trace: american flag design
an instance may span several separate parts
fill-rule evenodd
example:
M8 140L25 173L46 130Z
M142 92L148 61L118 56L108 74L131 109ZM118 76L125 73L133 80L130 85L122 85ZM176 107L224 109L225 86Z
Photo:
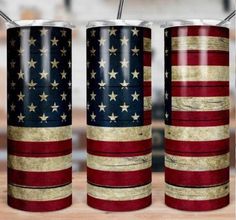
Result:
M72 151L71 140L71 112L72 108L71 95L71 89L72 85L71 78L71 29L60 27L38 26L9 28L7 31L7 75L8 105L7 109L8 115L8 204L14 208L32 211L47 211L60 209L71 205L71 190L72 170L71 155ZM58 191L61 194L57 197Z
M165 149L166 153L165 158L166 204L173 208L196 211L210 210L219 208L228 204L229 200L229 188L228 184L229 180L229 31L226 27L209 26L187 26L166 28L164 32L165 36L165 124Z
M87 136L87 153L88 204L95 208L114 211L125 211L139 209L148 206L151 201L151 193L150 189L151 177L151 30L148 28L133 26L105 26L101 27L87 28ZM105 198L103 190L107 191ZM135 199L130 198L134 196ZM129 189L131 194L128 193Z

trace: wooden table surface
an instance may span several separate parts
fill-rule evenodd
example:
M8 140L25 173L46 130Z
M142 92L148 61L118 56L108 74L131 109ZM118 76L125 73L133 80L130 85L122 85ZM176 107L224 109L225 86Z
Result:
M86 173L73 173L73 205L66 209L60 211L45 213L33 213L16 210L7 206L6 201L6 174L1 172L0 177L0 220L68 220L72 219L81 220L122 220L122 218L129 220L177 220L231 220L235 219L235 175L231 175L231 204L223 209L207 212L188 212L180 211L166 207L164 203L164 180L163 173L153 173L153 204L149 207L145 209L137 211L120 213L114 212L107 212L96 210L87 206L86 203Z

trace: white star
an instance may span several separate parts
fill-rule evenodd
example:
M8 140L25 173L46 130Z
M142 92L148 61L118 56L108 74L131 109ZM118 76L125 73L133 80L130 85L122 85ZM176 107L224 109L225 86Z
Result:
M131 116L133 119L133 121L137 121L138 120L140 116L135 113L135 114Z
M68 110L71 110L72 108L72 106L70 102L68 105Z
M116 79L116 74L117 76L118 72L115 72L113 68L112 71L107 73L110 75L110 80L112 78Z
M136 28L135 28L131 30L133 34L134 37L135 35L138 36L138 34L139 30Z
M13 59L10 63L10 67L13 68L14 68L16 63Z
M120 106L122 110L122 113L124 111L128 112L129 105L126 105L125 101L123 105L120 105Z
M70 60L68 63L68 66L70 69L72 64Z
M13 39L11 39L10 44L13 48L15 45L15 40Z
M52 84L51 82L52 90L57 89L58 89L59 82L58 84L56 81L55 79Z
M117 49L112 46L109 50L111 56L112 55L116 55L116 53Z
M133 97L133 101L137 100L138 101L139 94L135 91L135 93L130 95Z
M95 80L95 77L96 73L93 69L91 73L90 72L91 78L92 80L94 78Z
M105 68L106 60L105 62L102 58L101 61L97 62L99 63L99 67L102 68L102 67Z
M134 55L138 56L138 53L140 49L139 50L136 46L132 49L130 50L133 52L132 56L136 56Z
M24 93L23 95L21 91L20 94L16 95L18 96L18 101L23 101L25 96Z
M122 84L121 82L120 84L122 87L122 89L125 89L123 88L128 89L127 85L128 87L129 83L128 83L124 80Z
M32 60L28 61L29 68L33 67L34 69L35 67L35 66L37 62L38 61L34 61L31 57L31 59Z
M90 31L91 37L95 37L96 32L97 31L93 29Z
M138 79L139 72L137 72L136 68L133 73L132 71L131 74L133 75L133 79L136 78Z
M110 97L110 101L114 100L115 101L116 101L116 97L119 96L113 92L115 91L112 91L112 93L108 95Z
M90 54L91 56L95 56L96 51L93 46L91 50L90 49Z
M12 80L11 84L10 84L12 89L16 89L15 88L16 83L13 81Z
M18 49L17 52L18 50L18 55L20 56L24 53L24 49L20 47L19 51Z
M107 39L101 38L97 41L99 41L99 46L104 46L104 45L106 41L106 40Z
M126 61L125 57L123 60L124 61L120 61L122 69L123 68L125 67L128 68L128 65L129 61Z
M168 78L168 72L166 70L165 75L165 77Z
M167 120L169 116L167 112L165 113L165 117Z
M43 79L43 78L47 79L48 72L45 72L43 69L43 72L39 73L41 76L40 80L41 79Z
M54 58L53 62L52 60L51 62L52 68L58 68L59 61L58 61Z
M32 80L28 83L29 90L31 90L31 89L35 90L35 86L38 84L36 83Z
M29 112L35 112L35 110L37 106L35 106L32 102L30 106L28 106L29 110Z
M18 120L18 122L24 122L25 115L24 117L24 114L23 116L21 112L19 116L17 116Z
M44 91L41 95L39 95L41 99L40 101L42 102L43 101L47 101L48 94L47 96Z
M116 30L113 26L109 31L109 35L112 36L112 35L116 36L117 28Z
M106 105L103 104L103 101L99 106L98 104L99 110L100 113L102 111L105 112Z
M68 43L68 47L71 47L71 41L69 39Z
M12 103L10 106L11 111L15 111L16 106Z
M168 100L168 93L166 91L165 95L165 99Z
M24 74L21 69L19 73L17 73L18 77L18 79L24 79Z
M61 54L61 56L66 56L66 54L67 50L63 47L64 48L60 50Z
M67 116L64 112L63 115L59 116L62 118L62 122L65 122L67 117Z
M110 124L112 122L116 122L116 119L119 117L113 114L115 113L113 113L109 116L108 116L110 119Z
M50 41L52 42L52 46L57 46L57 44L59 40L55 37Z
M168 37L168 31L166 29L165 33L165 37Z
M61 75L61 79L66 79L67 72L66 74L65 70L62 70L64 71L60 73Z
M33 45L34 46L35 46L36 38L35 40L32 36L28 41L29 42L29 46Z
M71 88L72 84L70 80L68 83L69 88Z
M89 116L91 117L91 121L95 121L96 115L95 116L94 112Z
M49 116L46 116L44 112L43 115L38 117L41 119L41 124L43 122L47 123L47 118L48 120Z
M100 83L97 84L100 86L99 89L106 89L104 88L106 84L107 83L103 82L103 81L102 79Z
M165 54L167 57L168 53L168 49L165 49Z
M61 96L61 100L64 101L62 100L66 101L67 93L66 95L64 91L60 96Z
M130 39L127 39L124 35L123 38L120 39L121 43L121 45L129 45L127 44L129 40Z
M53 111L58 112L58 110L59 106L54 102L54 104L50 107L52 108L52 112L55 112Z
M40 31L40 35L42 36L47 34L48 30L44 28L43 27Z
M67 32L68 31L64 30L59 31L61 32L61 37L66 37Z
M91 100L95 100L96 94L95 95L94 91L89 95L91 96Z
M47 53L48 49L44 47L41 49L38 50L42 53L40 54L41 56L46 55L47 57Z

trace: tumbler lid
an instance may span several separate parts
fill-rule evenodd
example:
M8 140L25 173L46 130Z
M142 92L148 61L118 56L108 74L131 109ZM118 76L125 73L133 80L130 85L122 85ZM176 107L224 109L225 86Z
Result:
M211 19L189 19L183 20L179 19L181 20L168 20L161 22L161 26L162 28L166 28L180 26L216 26L220 27L229 28L229 26L230 22L226 22L226 23L222 25L217 25L223 20Z
M72 24L68 22L59 20L17 20L13 22L15 23L7 23L6 25L8 30L9 28L24 27L30 27L37 26L50 27L54 27L71 28L69 29L75 28L75 25Z
M118 19L114 20L102 20L90 21L87 25L86 27L89 28L99 27L116 26L128 26L145 27L150 28L152 24L152 22L151 21L137 20L123 20Z

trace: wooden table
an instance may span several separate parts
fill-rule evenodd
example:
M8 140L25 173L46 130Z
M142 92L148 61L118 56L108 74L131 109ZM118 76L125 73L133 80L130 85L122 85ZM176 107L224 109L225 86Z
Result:
M157 173L153 174L153 204L148 208L138 211L121 213L107 212L96 210L91 208L86 205L86 173L75 173L73 176L73 205L66 209L60 211L45 213L34 213L19 211L8 207L6 203L6 174L0 173L0 220L73 220L73 219L80 220L136 220L134 219L143 220L193 220L231 220L235 219L235 175L231 175L231 204L223 209L207 212L186 212L180 211L166 207L164 203L164 180L163 173Z

